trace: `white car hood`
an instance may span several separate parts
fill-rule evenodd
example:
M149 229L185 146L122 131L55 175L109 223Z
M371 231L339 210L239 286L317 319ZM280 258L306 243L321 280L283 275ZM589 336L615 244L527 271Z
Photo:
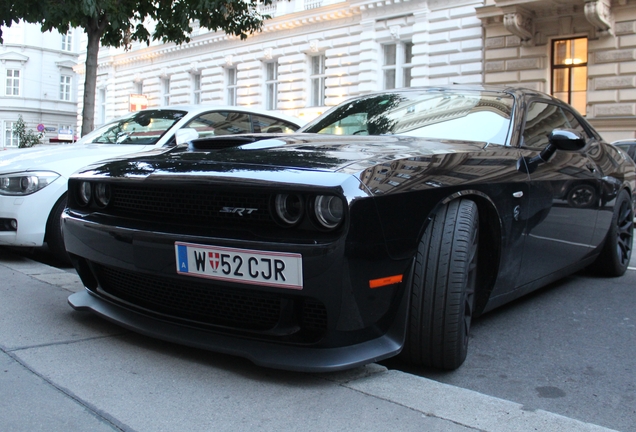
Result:
M28 171L53 171L63 176L67 177L73 173L90 164L103 160L121 156L155 148L153 145L92 144L66 144L64 145L37 145L31 148L8 150L0 153L0 174Z

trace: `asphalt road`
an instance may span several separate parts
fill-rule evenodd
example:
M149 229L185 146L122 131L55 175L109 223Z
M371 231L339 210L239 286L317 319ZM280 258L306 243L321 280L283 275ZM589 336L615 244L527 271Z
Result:
M449 372L412 368L396 359L384 362L385 366L522 404L529 410L542 409L625 432L636 431L636 267L632 258L632 268L621 278L599 278L583 272L576 274L474 320L467 361L457 371Z
M464 365L456 371L446 372L410 367L396 358L381 363L388 368L402 371L521 404L527 411L543 410L613 429L628 432L636 430L636 258L632 258L631 269L621 278L599 278L585 272L578 273L474 320L468 357ZM24 253L27 257L73 272L71 268L56 263L43 249Z

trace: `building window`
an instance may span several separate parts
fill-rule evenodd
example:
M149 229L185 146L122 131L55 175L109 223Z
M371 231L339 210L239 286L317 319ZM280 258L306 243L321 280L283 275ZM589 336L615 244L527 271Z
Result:
M138 81L134 82L134 88L135 94L139 95L143 95L143 81L139 80L141 81Z
M170 77L166 77L161 79L162 97L162 103L165 107L166 106L170 105Z
M575 39L554 40L552 44L552 85L551 94L555 97L570 104L582 114L586 115L587 93L587 38L573 38Z
M62 75L60 78L60 100L65 101L70 101L71 99L71 82L72 76Z
M4 145L7 147L19 147L19 139L17 135L14 130L15 122L5 122Z
M65 34L61 35L61 49L64 51L72 51L72 35L70 31Z
M201 76L200 72L195 74L191 74L191 85L192 93L191 97L192 103L196 105L201 103Z
M231 68L226 68L226 81L227 95L226 97L228 105L235 106L237 105L237 87L238 89L237 80L237 67Z
M326 76L325 71L325 55L320 55L311 57L311 74L310 78L311 82L311 97L310 106L325 106L325 80Z
M10 96L20 96L20 70L14 69L8 69L7 71L6 80L5 95Z
M269 110L277 109L278 85L278 65L277 61L265 63L266 72L265 77L265 85L266 89L265 94L265 108Z
M404 87L409 87L411 84L411 69L413 42L399 42L394 44L389 44L383 45L384 62L383 66L384 84L384 89L392 89Z

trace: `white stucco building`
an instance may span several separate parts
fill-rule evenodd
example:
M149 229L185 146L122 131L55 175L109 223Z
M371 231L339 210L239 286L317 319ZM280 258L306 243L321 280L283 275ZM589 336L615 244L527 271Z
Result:
M262 10L273 17L264 23L263 30L245 40L197 28L190 42L182 45L167 44L135 45L129 51L102 49L99 60L95 125L130 111L132 95L144 95L148 106L193 103L253 106L277 110L309 119L348 97L393 87L463 83L505 84L525 86L551 93L570 102L582 111L608 140L635 137L636 122L636 0L380 0L294 0L278 1Z
M63 35L55 31L42 33L39 25L21 22L8 27L2 27L3 43L0 47L0 103L0 148L19 146L13 130L14 125L21 114L28 129L46 128L43 142L57 139L59 129L76 129L77 117L77 100L79 79L73 68L77 63L80 50L80 32L74 29Z

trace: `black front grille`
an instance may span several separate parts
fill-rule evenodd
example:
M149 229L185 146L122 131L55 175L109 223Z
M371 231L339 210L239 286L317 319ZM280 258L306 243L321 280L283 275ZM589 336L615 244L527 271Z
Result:
M93 264L93 268L103 291L119 299L150 311L191 322L249 331L266 331L274 329L280 322L288 322L291 317L281 315L290 310L288 306L291 300L295 306L291 308L293 316L305 338L315 339L324 333L327 327L327 314L324 305L316 300L305 298L289 299L278 294L246 289L224 287L195 280L172 279L153 275L149 275Z
M210 225L218 222L226 225L235 223L267 225L275 223L271 217L269 210L269 194L218 190L211 187L198 189L193 187L181 188L155 186L145 187L137 187L130 185L121 186L113 184L111 203L106 212L118 215L132 216L139 220L144 220L148 218L180 223L186 222L190 225Z

